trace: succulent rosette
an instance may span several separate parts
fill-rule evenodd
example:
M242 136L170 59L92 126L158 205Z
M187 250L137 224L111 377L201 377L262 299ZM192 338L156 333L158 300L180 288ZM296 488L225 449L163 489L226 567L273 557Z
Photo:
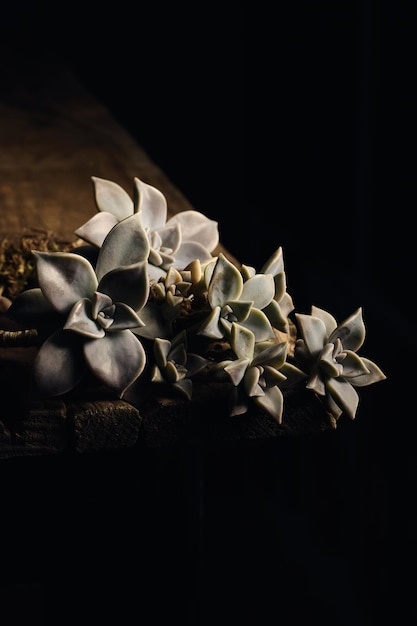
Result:
M272 340L256 342L254 333L236 323L232 323L230 335L230 344L237 358L218 363L218 369L225 373L234 386L230 396L230 416L248 412L250 401L274 418L278 423L282 422L284 399L280 386L286 379L285 374L280 371L286 361L288 342Z
M293 299L287 291L286 273L285 273L282 247L280 246L262 267L259 274L269 274L273 276L275 288L275 292L273 298L263 309L263 311L275 329L285 333L289 333L289 315L294 309ZM256 275L256 269L250 266L242 265L241 272L246 281Z
M218 257L207 263L204 269L204 278L207 289L207 299L211 312L202 323L199 330L199 334L212 339L229 339L233 323L238 323L252 332L256 341L264 341L275 337L273 328L268 318L262 310L273 301L275 293L275 284L272 274L256 274L249 277L245 280L238 268L228 260L224 254L220 253Z
M131 330L144 325L139 314L147 299L149 290L146 259L148 251L147 238L137 215L113 227L104 241L95 268L81 255L71 252L33 252L39 286L20 293L10 307L9 314L22 323L36 324L47 337L40 346L35 361L35 381L40 394L44 396L57 396L71 391L89 371L102 383L114 391L121 397L126 389L142 372L146 363L145 351L139 339Z
M355 388L366 386L383 380L387 377L374 362L357 354L357 350L361 348L365 340L366 332L362 314L362 308L358 308L353 314L339 325L336 320L329 312L315 306L311 306L311 315L295 313L300 334L295 347L295 358L301 369L305 371L308 376L306 386L323 399L329 411L337 420L343 412L351 419L355 418L359 400L359 396Z
M181 331L171 340L157 338L153 343L154 364L152 368L151 379L152 383L163 384L168 384L181 395L190 400L192 396L192 377L202 371L208 365L208 360L197 354L187 353L187 335L185 331Z
M170 267L183 269L191 262L197 259L204 261L211 258L213 251L219 243L218 223L195 210L185 210L167 219L167 202L165 196L156 188L135 177L133 188L133 200L121 186L112 181L97 177L92 177L97 213L74 232L78 237L96 248L100 248L107 234L116 223L134 214L140 214L149 241L148 268L150 281L157 281Z

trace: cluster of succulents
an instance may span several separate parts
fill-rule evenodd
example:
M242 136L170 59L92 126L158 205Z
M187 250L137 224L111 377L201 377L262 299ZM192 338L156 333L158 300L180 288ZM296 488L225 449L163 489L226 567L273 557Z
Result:
M366 338L361 308L339 325L331 314L313 306L310 315L295 312L292 297L288 294L282 247L278 248L260 270L243 264L239 267L222 252L214 254L219 245L218 223L195 210L183 211L168 219L166 198L159 190L139 179L134 179L132 198L118 183L92 176L96 213L75 231L78 243L69 251L32 250L38 284L19 293L7 311L10 316L28 328L36 328L40 342L34 366L35 383L43 397L61 396L75 389L87 376L91 376L118 396L140 406L141 394L171 392L190 401L196 380L223 382L230 388L229 416L246 413L252 405L282 423L286 389L296 386L309 390L322 400L326 411L337 420L342 414L354 419L360 398L356 389L386 379L385 375L375 363L357 353Z

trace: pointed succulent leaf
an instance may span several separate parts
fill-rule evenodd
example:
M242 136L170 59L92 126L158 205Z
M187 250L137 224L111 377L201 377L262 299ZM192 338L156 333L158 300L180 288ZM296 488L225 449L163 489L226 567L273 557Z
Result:
M282 417L283 413L284 401L283 395L280 389L276 386L274 386L265 390L264 396L257 396L253 398L253 402L260 408L268 414L280 424L282 423Z
M320 308L313 305L311 308L311 316L317 318L321 320L325 326L326 330L325 336L326 338L323 343L329 338L332 333L337 327L337 322L335 318L328 312Z
M283 251L281 246L276 249L276 250L273 254L263 266L260 273L270 274L274 276L284 272Z
M86 364L83 358L82 349L83 338L79 335L60 329L51 335L41 346L36 355L34 366L34 373L36 385L38 390L42 396L51 397L62 395L72 390L81 380L85 374L86 370Z
M282 371L274 367L266 364L263 368L264 372L263 371L263 376L267 384L267 389L276 385L280 385L286 380L286 376L282 372Z
M353 377L349 377L349 383L355 387L362 387L378 382L382 381L386 379L386 375L382 371L374 362L364 357L361 357L361 361L365 366L367 368L368 372Z
M112 213L116 217L118 221L122 220L133 214L133 201L124 189L119 185L113 181L93 176L92 175L92 180L96 205L99 211Z
M280 302L286 292L286 276L285 272L280 272L274 276L275 292L274 299L278 302Z
M113 317L113 322L107 330L109 332L113 332L125 329L132 329L144 327L144 323L134 310L129 306L122 302L117 302L115 305L115 309Z
M311 373L306 385L306 388L312 390L317 394L324 397L326 393L326 389L323 377L321 377L316 367L315 367Z
M275 341L273 342L260 342L255 345L254 356L252 363L254 365L270 365L277 369L280 369L286 360L287 348L287 342L279 342Z
M180 226L176 223L171 224L167 224L162 227L158 229L158 235L160 239L160 243L158 247L167 248L174 255L180 246L182 241L182 235Z
M252 308L247 319L240 324L252 332L255 336L256 342L262 341L266 341L275 337L273 329L270 322L264 312L257 309Z
M166 295L166 290L165 286L163 282L159 282L154 285L152 285L152 295L155 299L160 301L164 299Z
M182 297L188 297L190 290L192 286L191 281L181 281L176 284L176 290L180 293Z
M109 295L114 302L122 302L128 305L138 313L148 300L149 292L148 265L146 261L138 261L140 262L114 269L107 273L102 277L98 286L98 291Z
M323 349L320 355L319 361L321 370L329 377L337 377L342 375L343 369L343 365L335 361L334 356L334 347L332 343L327 343Z
M114 319L111 317L109 317L102 312L97 319L97 323L106 331L110 331L111 329L115 330L113 329L114 323ZM119 329L116 330L120 330L120 327Z
M342 362L343 370L342 376L350 378L357 376L365 374L369 374L369 371L362 357L361 357L355 352L346 349L343 353L345 357Z
M256 275L256 270L254 267L243 264L242 264L240 268L240 272L245 282L246 281L250 278Z
M37 251L33 253L35 257L39 284L45 297L54 309L60 313L66 313L71 309L75 302L84 297L91 297L97 287L97 279L93 268L89 262L81 256L70 252L43 252Z
M226 317L220 316L219 322L219 326L222 330L222 337L226 339L227 340L230 335L231 330L232 326L232 321Z
M146 353L140 341L130 330L123 330L116 333L107 333L103 338L96 340L89 340L84 343L84 354L87 362L94 375L105 385L116 392L121 397L128 386L142 373L146 363Z
M151 231L145 228L145 231L147 231L150 245L153 249L159 250L162 244L162 240L159 231L155 230ZM143 225L143 220L142 223Z
M111 229L118 223L118 219L113 213L107 212L101 212L96 214L80 227L74 231L75 235L81 239L98 248L101 247L105 238Z
M106 237L100 250L97 261L96 273L99 280L109 272L122 266L129 266L147 260L150 248L148 238L145 230L142 224L139 214L135 214L117 223Z
M157 251L151 248L148 260L150 264L151 263L159 263L165 270L171 266L175 261L175 257L173 253L167 248L161 248Z
M194 259L183 269L189 273L189 278L190 282L194 285L199 284L203 277L202 265L199 259Z
M247 319L251 310L253 302L249 301L235 300L237 301L229 301L228 304L230 310L236 318L237 322L242 322Z
M295 316L299 325L300 331L304 340L306 348L313 357L318 356L322 349L327 339L327 335L325 323L319 317L296 313Z
M176 269L172 267L170 267L167 271L167 273L165 279L165 286L168 288L172 286L174 286L180 283L182 283L183 279L181 273Z
M362 308L358 308L355 312L336 328L330 336L329 341L334 342L336 338L340 339L345 350L348 349L355 352L362 346L365 339L366 332L362 314Z
M171 348L171 342L166 339L156 338L154 344L153 349L155 360L159 367L162 369L166 367L168 355Z
M276 300L272 300L269 305L264 308L263 312L267 317L273 327L283 332L287 332L288 326L288 320L287 316L283 314L280 304Z
M357 409L359 402L359 398L358 394L351 384L351 383L343 379L330 378L325 381L326 390L334 401L350 419L354 419L356 414Z
M96 319L100 312L104 311L109 312L110 311L113 317L115 306L113 303L112 298L108 295L99 291L95 291L93 295L92 300L91 314L94 319Z
M168 224L177 223L181 225L182 238L184 242L197 241L207 250L211 252L217 247L219 240L218 222L208 218L200 212L193 210L185 210L176 214L168 220Z
M255 335L249 330L234 322L231 329L230 344L238 359L247 359L250 363L253 358L255 343Z
M182 242L180 248L176 252L174 261L173 266L181 270L189 265L193 261L197 259L201 262L207 261L212 258L208 250L199 242L191 241L193 242Z
M208 289L215 268L219 257L213 257L202 264L202 279L207 289Z
M262 388L259 383L260 375L261 373L259 368L255 367L248 367L245 373L244 380L244 386L246 394L250 397L264 395L264 392Z
M161 228L166 225L167 211L167 202L165 196L156 188L135 177L134 180L134 211L141 214L143 226L150 231Z
M224 370L228 375L233 385L237 386L242 381L248 366L250 362L250 359L237 359L229 362L224 368Z
M165 381L163 374L161 370L157 365L153 365L152 369L151 370L150 381L154 383L164 383ZM130 389L132 388L131 386Z
M104 337L105 333L104 329L96 323L91 314L91 300L84 298L75 303L69 314L66 322L62 329L69 330L80 334L87 338L96 339Z
M212 274L208 288L208 299L212 308L224 306L227 302L239 299L242 292L243 284L243 279L238 269L221 253L218 257Z
M216 306L207 317L201 324L197 334L208 337L214 339L221 339L224 337L225 331L221 329L220 324L219 325L220 320L221 308L218 306Z
M244 282L240 298L241 300L252 301L255 308L262 310L273 300L275 292L275 285L273 276L269 274L258 274Z
M175 365L172 361L167 361L166 365L164 369L163 373L165 380L169 383L174 383L179 380L180 376L178 371Z
M294 309L294 304L291 296L286 292L279 301L279 305L282 313L286 318Z

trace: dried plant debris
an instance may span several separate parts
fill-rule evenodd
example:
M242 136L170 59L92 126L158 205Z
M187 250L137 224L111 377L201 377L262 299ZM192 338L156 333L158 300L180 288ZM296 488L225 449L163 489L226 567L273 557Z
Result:
M20 237L12 238L4 238L0 243L0 297L12 300L23 290L31 287L35 282L35 265L32 250L40 250L48 252L70 251L74 248L75 242L68 242L61 239L54 232L38 228L27 228Z

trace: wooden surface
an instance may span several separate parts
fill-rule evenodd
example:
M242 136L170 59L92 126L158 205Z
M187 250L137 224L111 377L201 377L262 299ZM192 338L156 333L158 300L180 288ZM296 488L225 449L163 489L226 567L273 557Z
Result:
M112 116L110 112L87 91L66 68L57 62L38 63L25 58L19 71L10 71L3 65L0 71L0 233L3 238L18 238L26 229L37 228L52 232L64 241L74 241L74 230L96 212L91 176L106 178L118 183L131 193L134 177L138 177L161 190L167 198L169 216L193 207L141 147ZM282 427L265 415L245 415L233 420L223 417L217 391L208 388L190 405L165 399L138 411L125 402L100 396L37 404L30 401L30 365L34 348L0 348L0 379L3 403L0 415L0 458L23 455L54 454L69 450L79 452L133 446L139 441L152 446L194 443L203 439L230 440L242 438L263 438L328 429L332 424L314 398L291 408ZM234 262L239 263L220 245L217 252L221 250ZM290 417L291 409L298 418Z

